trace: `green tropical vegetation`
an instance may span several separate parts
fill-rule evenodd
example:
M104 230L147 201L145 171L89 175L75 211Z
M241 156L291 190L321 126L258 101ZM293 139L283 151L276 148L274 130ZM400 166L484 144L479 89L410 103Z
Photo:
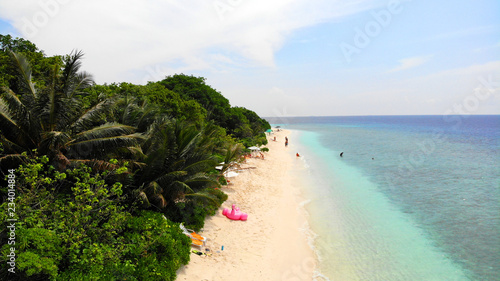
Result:
M179 228L179 222L198 231L203 227L206 216L213 215L228 197L219 188L224 181L222 174L231 162L239 160L246 146L267 144L265 133L270 124L252 111L242 107L232 107L225 97L206 83L205 78L176 73L160 81L139 85L128 83L96 84L91 74L82 70L83 51L72 51L69 55L47 56L29 41L0 34L0 160L1 186L0 217L2 221L15 220L15 244L11 244L9 228L0 228L0 280L175 280L177 268L189 262L190 240ZM15 274L9 272L8 257L12 247L16 247ZM8 174L15 174L15 197L8 197ZM221 162L225 162L222 171L214 169Z

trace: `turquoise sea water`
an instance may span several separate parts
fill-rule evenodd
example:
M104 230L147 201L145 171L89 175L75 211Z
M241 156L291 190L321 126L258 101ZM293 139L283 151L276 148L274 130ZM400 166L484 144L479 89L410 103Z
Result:
M320 259L318 279L343 280L500 280L500 116L377 116L365 117L288 118L284 121L269 119L271 123L293 130L288 148L292 154L298 152L302 155L296 161L297 179L304 188L304 195L311 200L306 206L311 228L316 234L314 245Z

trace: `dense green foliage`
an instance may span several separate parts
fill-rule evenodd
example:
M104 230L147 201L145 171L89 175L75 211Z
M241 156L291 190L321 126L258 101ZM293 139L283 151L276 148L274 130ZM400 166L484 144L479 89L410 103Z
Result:
M95 105L99 100L119 96L129 99L135 99L142 104L157 105L159 111L169 117L184 121L188 121L197 125L210 121L247 146L268 144L264 132L271 127L268 122L260 117L254 112L242 107L231 107L228 100L213 88L205 84L205 79L201 77L188 76L183 74L176 74L158 82L150 82L146 85L135 85L128 83L95 86L85 90L89 95L84 99L87 107Z
M182 74L170 76L159 82L169 90L177 92L184 98L190 100L194 100L201 104L208 112L208 117L218 125L226 129L228 133L233 135L237 138L244 140L246 144L267 144L267 140L264 134L265 130L270 128L269 123L260 117L254 112L245 108L239 107L231 107L228 100L219 92L205 84L205 78L199 77L189 76Z
M55 166L62 169L71 163L69 159L103 159L109 154L121 148L134 146L138 144L142 136L134 134L135 128L114 122L107 122L102 118L113 104L114 100L106 100L99 103L87 110L82 109L81 90L92 85L92 79L89 74L79 71L82 52L76 52L64 59L64 67L51 72L51 82L42 88L36 87L32 79L31 67L24 55L10 51L11 63L17 67L18 93L5 86L2 93L3 106L0 110L0 125L2 129L2 144L10 155L9 159L0 160L20 160L22 152L30 152L36 148L40 154L49 156Z
M189 240L181 231L177 225L164 218L161 214L147 211L142 211L134 215L123 206L122 183L116 182L111 186L106 185L106 179L115 174L127 173L127 168L123 167L101 173L92 174L90 168L82 164L80 167L59 172L54 167L47 164L49 160L46 155L29 161L17 170L18 174L16 206L16 236L19 237L15 244L19 251L17 262L18 274L10 276L5 267L1 268L0 275L10 280L40 280L56 277L60 280L97 280L105 276L112 280L175 280L175 272L180 265L189 262ZM7 237L2 234L2 263L6 264L6 256L11 246L6 243ZM7 201L1 207L0 214L2 221L6 221Z
M178 74L144 85L125 83L96 85L91 75L81 70L83 53L75 50L69 55L48 57L30 41L0 34L0 178L3 196L0 201L0 220L11 218L8 210L15 202L16 234L16 275L8 273L6 260L11 246L7 242L10 234L7 228L0 229L1 254L0 280L175 280L177 268L189 261L190 239L179 230L178 222L197 230L203 227L206 216L214 214L228 197L219 188L225 181L222 175L230 163L239 159L245 146L266 144L265 130L271 127L253 111L240 107L231 107L229 101L206 83L204 78ZM7 197L6 176L14 170L16 198ZM221 162L225 162L222 171L214 169Z
M31 66L34 78L34 82L38 85L42 86L47 82L43 78L47 77L47 74L56 66L62 64L60 56L50 57L46 57L42 51L39 51L35 44L27 40L20 38L13 38L9 35L4 35L0 34L0 87L5 86L9 86L16 93L19 87L17 79L16 68L12 66L9 56L9 51L13 51L17 53L22 53L28 60Z

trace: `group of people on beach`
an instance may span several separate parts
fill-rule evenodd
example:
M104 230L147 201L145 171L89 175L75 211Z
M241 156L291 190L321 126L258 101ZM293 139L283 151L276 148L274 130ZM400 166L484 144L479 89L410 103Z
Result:
M287 136L285 136L285 147L289 147L288 146L289 141ZM296 156L299 157L300 157L300 155L297 151ZM276 137L274 137L274 141L276 141Z
M285 136L285 147L288 147L289 141L287 136ZM277 141L276 136L274 136L273 141ZM296 156L299 157L300 157L300 155L297 151Z

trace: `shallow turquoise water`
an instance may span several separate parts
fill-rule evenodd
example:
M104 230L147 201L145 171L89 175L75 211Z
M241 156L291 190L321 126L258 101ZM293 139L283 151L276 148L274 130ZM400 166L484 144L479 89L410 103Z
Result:
M307 206L311 227L317 235L314 245L321 259L319 272L331 280L499 280L500 240L499 215L499 177L499 117L476 119L470 126L464 123L458 129L443 121L441 117L419 117L403 119L374 117L369 119L341 120L337 119L305 120L284 126L297 131L290 137L290 153L300 152L302 157L296 162L305 195L312 200ZM344 157L338 155L343 151Z

